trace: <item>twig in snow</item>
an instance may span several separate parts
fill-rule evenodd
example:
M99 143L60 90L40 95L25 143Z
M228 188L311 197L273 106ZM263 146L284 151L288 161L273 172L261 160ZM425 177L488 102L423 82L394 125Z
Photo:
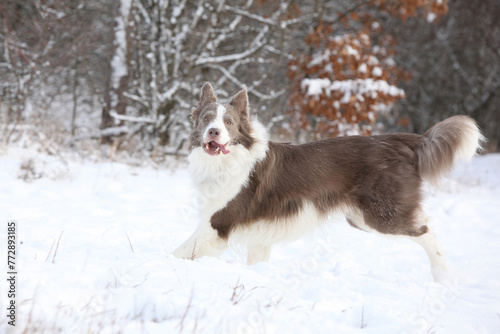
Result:
M125 233L129 243L132 253L135 253L129 237L127 233Z
M432 326L428 329L427 334L435 334L436 332L434 328L434 326Z
M45 262L47 262L52 252L52 250L56 241L56 239L54 239L48 254L45 260Z
M241 277L239 277L237 281L235 286L233 288L233 292L232 296L230 300L233 304L234 305L238 304L243 298L245 294L245 289L243 284L239 284L240 280Z
M362 329L366 328L366 324L364 322L364 306L362 306L361 321L361 326L360 328Z
M192 301L194 292L194 285L191 290L191 292L189 300L184 313L181 318L180 323L180 328L179 333L182 333L184 324L184 321L192 305Z
M62 230L58 239L54 253L54 254L53 258L52 263L55 263L55 258L57 254L58 249L61 238L64 231Z

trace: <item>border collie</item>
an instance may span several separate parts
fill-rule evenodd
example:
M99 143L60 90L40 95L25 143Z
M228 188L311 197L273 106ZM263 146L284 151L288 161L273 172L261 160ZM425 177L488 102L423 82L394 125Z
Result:
M451 117L430 128L424 135L410 134L389 134L373 136L352 136L327 139L299 145L271 142L262 123L250 116L246 87L237 93L228 104L220 104L210 83L205 83L201 90L201 97L191 116L194 126L190 139L189 171L202 200L201 224L191 237L174 251L174 255L181 258L192 259L208 256L220 256L228 247L228 241L246 244L248 251L247 264L269 260L271 247L274 243L298 238L319 226L332 212L345 215L349 224L364 231L407 237L421 245L428 255L435 281L442 280L446 267L443 255L427 223L427 219L421 207L423 180L436 184L440 178L449 172L456 161L472 159L484 139L473 119L465 116Z

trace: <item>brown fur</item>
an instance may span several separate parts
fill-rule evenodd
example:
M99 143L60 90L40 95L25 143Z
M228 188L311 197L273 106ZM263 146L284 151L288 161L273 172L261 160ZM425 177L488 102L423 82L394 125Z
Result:
M418 172L418 156L416 152L421 144L421 136L408 134L399 134L367 137L355 136L330 139L296 146L270 142L266 159L258 163L246 187L224 208L212 215L211 226L218 231L220 237L227 238L237 224L249 224L262 220L276 222L280 219L289 217L298 213L305 201L311 201L318 211L325 216L337 207L342 205L358 209L362 212L367 225L381 233L417 236L426 232L426 227L414 226L416 211L419 207L421 199L420 187L422 180Z

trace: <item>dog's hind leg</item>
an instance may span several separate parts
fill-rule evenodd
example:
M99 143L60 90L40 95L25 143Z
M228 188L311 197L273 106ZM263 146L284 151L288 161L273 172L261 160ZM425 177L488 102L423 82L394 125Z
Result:
M403 236L419 244L425 251L429 259L431 265L431 269L434 281L442 284L446 279L448 275L446 262L442 251L433 233L427 225L428 219L421 208L418 208L415 220L415 225L407 226L400 230L405 232L403 233L399 233L395 235ZM347 214L347 219L350 225L365 231L370 232L372 229L366 224L362 213L354 211ZM390 233L383 233L386 231L382 230L379 233L392 235Z
M426 232L418 236L408 236L408 238L414 241L420 245L425 251L429 259L431 264L431 268L433 277L435 282L441 283L445 280L448 273L447 269L447 265L442 251L434 235L431 230L427 227ZM418 219L422 226L426 223L428 219L422 211L418 215Z
M262 244L258 245L248 245L247 265L251 265L255 264L259 262L266 262L269 260L271 251L271 246L267 245L263 245Z
M443 253L438 244L432 231L429 228L428 231L420 236L416 237L408 237L412 240L416 242L423 247L426 252L431 264L431 268L433 277L435 282L442 283L446 277L447 271L447 267L445 259Z
M191 259L191 260L207 256L219 257L228 247L227 239L220 238L216 230L215 230L209 226L200 226L193 234L193 235L175 250L173 254L178 258Z

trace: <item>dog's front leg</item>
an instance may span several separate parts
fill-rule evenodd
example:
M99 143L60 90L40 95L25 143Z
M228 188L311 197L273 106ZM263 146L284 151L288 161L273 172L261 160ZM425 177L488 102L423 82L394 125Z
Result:
M192 236L176 249L173 254L178 258L189 259L193 260L205 256L209 256L218 257L227 249L228 245L227 239L219 238L217 231L207 224L209 226L201 226L194 232Z
M248 250L247 265L253 265L260 262L265 262L269 261L271 250L271 246L267 245L248 245Z

